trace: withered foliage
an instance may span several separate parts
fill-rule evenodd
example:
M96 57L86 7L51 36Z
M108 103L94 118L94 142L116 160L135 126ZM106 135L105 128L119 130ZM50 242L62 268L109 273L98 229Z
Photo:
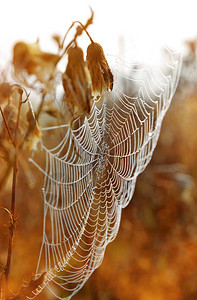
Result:
M91 96L90 89L88 81L88 77L86 64L84 60L83 50L77 46L69 48L68 53L68 62L66 70L62 76L63 85L65 92L64 102L66 101L71 112L74 118L81 115L88 114L90 111L90 102Z
M104 92L108 90L112 90L113 86L113 76L108 64L108 63L105 57L104 52L100 44L92 42L88 47L87 50L87 64L89 72L90 72L91 82L92 93L95 97L102 94Z
M32 272L19 277L18 269L14 274L17 263L11 261L13 251L23 253L13 243L13 238L20 240L20 232L17 221L23 215L21 207L25 207L26 203L22 205L23 201L32 201L33 193L37 195L40 189L39 183L27 160L30 154L38 151L42 135L42 126L49 125L67 124L72 126L74 120L89 115L94 97L101 97L105 91L113 89L113 76L110 70L102 48L99 44L94 43L87 30L92 23L94 14L91 9L91 16L84 25L78 21L73 22L63 38L54 34L53 39L57 46L57 53L44 52L40 49L39 40L31 44L21 41L16 43L13 49L13 57L12 62L13 72L12 76L13 82L8 82L5 70L0 79L0 189L2 197L0 207L0 212L3 216L1 225L7 223L5 211L9 216L9 227L2 229L0 225L0 244L3 250L0 254L0 298L9 299L24 299L33 295L33 292L44 282L45 272L38 278L32 277L32 273L35 269L30 268ZM83 51L78 44L78 40L85 31L91 42L86 59ZM64 73L59 71L59 62L67 55L67 62ZM66 44L67 33L75 28L73 39ZM29 204L31 208L28 220L31 220L35 207ZM31 277L28 284L22 285L23 279ZM31 194L25 193L25 186L31 189ZM19 204L19 216L16 218L16 208ZM59 87L63 93L57 97L57 91ZM5 230L8 238L1 240ZM22 197L18 197L20 190L24 190ZM20 185L21 177L24 185L22 189ZM11 291L13 287L16 296L12 295ZM48 139L50 144L50 137L42 137ZM16 287L21 286L20 290Z
M54 41L58 44L58 49L57 54L42 52L39 46L39 40L32 44L28 44L23 42L19 42L14 46L13 53L13 60L14 72L17 79L24 85L31 88L36 89L35 83L40 83L43 92L47 94L48 98L53 101L50 102L51 110L47 108L46 111L52 111L57 116L62 113L67 114L67 108L59 114L54 112L54 103L56 99L52 99L51 94L55 94L57 74L59 74L58 68L58 64L64 55L67 54L68 58L68 62L62 77L62 83L65 93L63 97L63 103L66 103L70 112L69 122L71 123L77 118L83 115L88 115L90 111L93 97L101 96L105 91L112 90L113 86L113 77L102 48L100 44L93 42L87 31L88 26L92 24L93 20L93 10L91 16L87 21L85 25L77 21L73 22L62 41L58 35L53 36ZM91 43L88 47L86 61L84 58L83 50L78 46L77 41L80 36L85 31L90 39ZM69 42L67 46L64 46L68 31L71 30L76 23L80 25L76 27L76 31L73 39ZM44 107L48 106L45 99Z
M124 216L120 228L120 233L115 241L108 247L103 264L93 275L84 287L74 298L82 300L110 300L114 299L129 300L189 300L197 299L197 240L197 224L196 220L197 208L197 160L196 156L197 142L197 107L196 84L186 98L181 98L185 88L183 81L166 117L158 146L151 162L145 173L141 175L137 183L133 204L127 207L123 212ZM67 122L71 124L74 119L89 113L93 97L113 88L113 78L102 49L100 45L91 41L87 51L86 60L82 49L77 45L77 40L87 27L92 24L93 14L83 27L78 26L71 42L64 46L65 40L58 36L54 37L58 46L57 54L42 52L38 42L30 45L23 42L16 44L14 48L13 66L17 85L3 80L0 84L0 104L1 108L0 129L0 207L5 208L0 210L0 271L2 275L0 279L0 298L4 299L4 276L6 264L8 238L10 223L16 221L9 209L10 197L12 186L11 174L16 156L18 160L16 215L18 219L16 233L14 237L13 252L9 283L10 287L8 299L21 300L32 296L33 291L44 281L45 272L38 278L34 278L32 274L36 266L35 256L39 251L39 243L41 238L42 214L40 203L41 180L39 171L34 173L27 160L30 152L39 149L39 143L41 136L40 126L45 122L44 117L52 123L61 123L68 114ZM62 100L57 106L55 90L58 76L58 63L64 55L68 55L68 62L58 84L62 85L64 92ZM30 106L32 88L40 95L40 105L36 108ZM196 67L196 41L188 43L192 54L192 60ZM51 299L45 291L35 299L44 300ZM40 161L43 159L41 151L39 153ZM28 284L22 284L25 279Z
M197 211L197 158L196 154L197 144L197 91L196 87L197 77L193 77L194 86L184 75L185 64L190 72L197 66L197 56L193 57L189 66L190 55L183 58L183 67L178 89L163 122L160 138L152 159L146 170L139 176L131 205L124 209L119 234L112 244L107 248L103 263L90 278L84 288L73 299L78 300L91 300L95 299L102 300L167 300L193 300L197 299ZM187 88L187 96L184 95Z
M13 91L10 84L7 82L2 82L0 85L0 102L1 100L0 104L2 104L7 103L9 98L11 95Z
M36 140L36 136L41 134L39 130L36 126L35 119L34 124L30 129L28 118L27 120L28 102L27 104L28 97L27 93L17 84L10 85L9 83L5 82L2 85L6 87L6 92L5 97L6 99L0 108L1 116L0 139L0 159L1 163L0 178L0 190L9 178L10 170L11 172L14 162L16 155L21 164L21 166L27 170L29 169L28 164L25 160L22 154L19 150L21 148L27 148L27 155L34 149L36 149L38 140ZM31 135L31 144L28 140ZM31 116L33 111L30 111Z
M56 66L59 60L59 56L51 53L43 52L41 51L39 46L38 41L36 43L32 44L27 44L23 42L19 42L14 46L13 53L13 64L15 71L16 76L19 74L23 73L24 69L26 71L28 75L35 75L37 79L38 80L46 84L50 79L52 75L55 71Z

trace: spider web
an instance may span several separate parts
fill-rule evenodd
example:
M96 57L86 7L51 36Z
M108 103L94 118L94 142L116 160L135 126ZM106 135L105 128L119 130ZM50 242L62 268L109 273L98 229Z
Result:
M38 263L37 274L46 271L45 281L36 293L37 295L45 286L59 299L70 299L84 284L95 269L101 264L106 247L118 234L122 208L126 207L132 198L137 176L145 169L151 158L158 139L163 118L169 106L177 86L181 65L179 55L166 49L156 63L152 61L134 62L127 62L117 57L112 57L114 69L114 90L110 93L105 93L100 99L94 99L90 116L76 120L72 126L66 125L43 128L43 133L53 137L57 144L51 148L42 141L42 149L46 157L44 169L33 158L29 159L44 175L44 181L42 189L44 204L43 239Z

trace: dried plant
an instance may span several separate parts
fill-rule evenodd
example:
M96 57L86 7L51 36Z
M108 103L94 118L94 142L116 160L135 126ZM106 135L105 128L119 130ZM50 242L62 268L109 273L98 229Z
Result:
M99 96L101 96L105 91L112 90L113 86L113 76L106 59L102 47L97 43L92 42L88 47L87 50L87 63L88 69L90 73L91 81L92 94L94 97Z
M13 50L13 77L16 83L12 84L3 79L0 85L0 108L1 116L0 139L0 158L3 167L0 171L0 190L9 182L12 170L11 199L11 208L3 207L1 213L8 214L10 221L8 226L9 236L7 260L2 269L0 284L2 300L32 298L39 294L46 286L62 299L66 298L70 299L84 284L101 262L107 245L116 237L119 227L122 210L131 200L138 174L142 172L150 160L158 139L162 120L174 94L178 81L180 66L178 60L169 55L171 60L164 69L158 69L156 73L147 71L147 67L142 65L141 68L130 67L129 74L122 75L123 79L137 89L136 94L133 89L131 94L125 94L119 90L113 95L114 77L101 45L93 40L88 31L88 27L93 23L93 10L85 25L78 21L73 22L63 38L54 34L53 39L57 46L57 53L42 52L38 41L31 44L17 42ZM11 291L9 283L14 235L16 231L17 221L15 209L18 171L23 171L30 188L37 185L29 167L28 158L44 175L43 193L44 205L44 219L43 238L37 272L26 284L22 284L15 296ZM82 34L86 34L90 41L85 58L83 50L78 44ZM63 72L59 72L58 65L66 55L67 63ZM68 33L74 31L73 39L66 44ZM61 88L62 94L57 97L58 88ZM45 161L41 162L44 154ZM32 98L36 95L36 101ZM118 84L116 73L116 84Z
M85 25L80 24L77 28L73 40L66 47L64 46L67 33L62 40L59 36L52 36L58 46L58 53L54 54L41 51L38 40L32 44L28 44L24 42L17 42L13 49L13 60L14 78L18 83L11 84L5 80L0 83L0 111L2 116L0 131L0 158L2 166L0 174L0 189L2 189L10 178L10 173L13 172L12 187L11 208L2 208L3 211L9 215L10 220L8 228L9 232L9 239L7 261L1 274L0 285L0 294L2 299L23 299L29 296L43 283L45 276L45 272L36 279L32 278L28 284L22 286L19 292L16 296L10 296L9 283L13 241L16 224L15 210L16 200L17 176L18 171L22 167L27 177L30 188L32 188L32 179L27 176L32 175L25 157L24 156L24 151L28 151L27 157L33 152L37 152L37 147L41 139L41 134L39 118L45 113L54 117L58 123L63 114L71 112L67 120L68 124L72 124L80 116L89 115L91 107L91 102L93 98L95 85L94 80L89 74L88 70L94 62L88 61L88 68L84 56L83 51L77 44L77 38L92 24L93 18L93 12L91 9L91 16L87 21ZM62 83L65 93L62 104L55 104L56 78L59 73L57 65L65 54L69 55L66 69L62 76ZM41 100L37 111L33 110L30 100L32 90L37 91L41 96ZM107 65L103 50L101 60ZM70 27L68 31L77 23L75 21ZM31 90L28 94L26 89Z

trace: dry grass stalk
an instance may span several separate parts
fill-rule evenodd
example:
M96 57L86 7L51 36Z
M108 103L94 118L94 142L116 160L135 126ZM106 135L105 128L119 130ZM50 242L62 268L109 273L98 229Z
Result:
M12 85L5 80L0 84L0 110L2 119L0 130L0 157L3 167L0 171L0 191L9 179L10 172L13 170L12 183L12 190L11 205L10 209L3 208L6 213L10 216L9 231L9 237L7 259L0 278L0 284L1 298L10 299L22 299L28 296L44 282L45 276L44 272L39 278L33 279L25 286L23 286L17 296L11 297L9 289L9 280L14 237L16 222L15 209L17 176L19 165L25 170L24 174L31 174L28 170L28 165L22 153L36 151L38 144L41 139L41 132L39 128L43 113L47 113L55 118L57 123L60 123L59 117L72 126L74 120L80 117L83 118L89 115L93 98L97 96L101 96L105 91L113 89L113 77L101 46L93 41L87 30L88 26L92 25L94 13L91 9L91 16L84 25L78 21L73 22L62 41L58 35L52 37L58 46L57 54L41 51L38 40L32 44L21 42L16 43L13 50L13 57L14 77L21 83ZM62 85L65 93L59 106L55 105L56 101L56 90L57 82L56 78L59 73L57 66L59 62L66 53L68 56L68 62L65 71L62 75ZM36 113L33 111L29 101L30 93L27 93L25 88L35 90L41 97L41 101ZM91 42L87 50L87 57L85 61L83 50L77 45L77 40L85 31ZM65 46L64 46L68 31L72 29L76 23L79 23L72 40ZM70 113L69 119L64 117Z

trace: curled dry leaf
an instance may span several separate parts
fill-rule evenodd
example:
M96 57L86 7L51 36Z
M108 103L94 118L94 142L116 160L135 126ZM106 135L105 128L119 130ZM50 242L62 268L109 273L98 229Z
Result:
M68 49L68 62L66 70L62 77L63 82L63 86L66 94L64 99L67 103L72 114L74 118L76 118L81 115L89 113L90 109L90 92L88 79L87 72L86 64L84 60L83 50L80 47L76 46Z
M15 71L16 75L22 74L21 73L25 70L28 74L29 75L35 75L40 82L45 82L50 79L54 71L59 60L59 56L51 53L41 51L38 42L31 44L27 44L23 42L19 42L15 44L13 51L13 64Z
M29 133L26 138L24 142L24 146L25 146L29 149L30 153L32 151L36 151L37 149L38 143L40 142L41 138L41 131L37 128L36 121L34 118L34 117L30 108L26 115L26 117L28 125L28 131Z
M100 44L92 42L88 47L87 50L87 64L91 79L92 94L94 97L99 96L104 92L108 90L112 90L113 86L113 76L108 64L107 60L106 60L104 52Z
M2 82L0 85L0 104L6 103L8 100L12 92L12 86L7 82Z
M25 142L25 146L29 149L30 153L32 151L37 151L38 143L40 142L41 138L41 133L40 131L36 126L30 133L27 138Z
M57 44L60 49L61 47L61 38L58 34L54 34L52 37L52 38L56 44Z

